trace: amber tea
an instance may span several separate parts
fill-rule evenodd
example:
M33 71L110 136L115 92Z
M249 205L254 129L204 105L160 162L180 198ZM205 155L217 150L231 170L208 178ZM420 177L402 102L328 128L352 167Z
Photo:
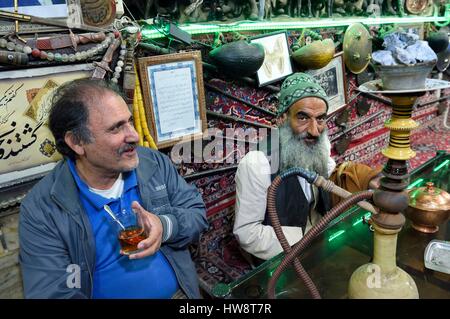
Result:
M138 250L137 246L139 242L145 239L146 237L143 228L138 226L134 226L127 228L119 233L119 240L123 253L128 254L129 254Z

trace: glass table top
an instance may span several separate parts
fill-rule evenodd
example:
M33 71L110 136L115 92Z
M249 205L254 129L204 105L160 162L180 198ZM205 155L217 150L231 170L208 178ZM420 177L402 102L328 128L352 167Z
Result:
M358 267L371 261L373 253L373 233L365 220L370 217L370 213L356 206L354 206L334 220L314 241L305 251L301 258L302 264L318 288L322 298L329 298L338 299L347 298L347 288L349 280L352 274ZM450 220L440 226L438 233L430 234L420 233L411 227L410 221L406 218L406 223L399 234L397 246L397 265L411 275L417 284L420 298L450 298L450 275L429 269L424 267L424 251L429 242L434 239L450 241ZM214 290L222 292L224 298L267 298L266 290L268 281L271 275L282 260L284 253L283 253L263 263L238 280L227 285L219 284ZM426 182L431 181L439 188L450 191L450 154L439 152L436 156L415 170L411 172L409 188L424 186ZM298 299L310 298L308 291L292 268L288 268L277 281L276 298Z

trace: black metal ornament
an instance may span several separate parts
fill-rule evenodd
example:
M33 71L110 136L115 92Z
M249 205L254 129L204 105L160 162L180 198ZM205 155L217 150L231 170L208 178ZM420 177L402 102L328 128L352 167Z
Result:
M347 135L345 135L342 137L336 142L335 147L336 150L339 155L341 155L345 153L345 152L348 148L351 141L351 138Z
M376 75L374 70L371 64L369 64L367 68L362 72L356 75L356 78L358 86L359 86L367 82L374 80Z
M336 117L335 121L336 125L340 126L341 127L346 127L349 117L350 110L349 109L345 109Z
M363 98L357 102L357 113L359 116L363 116L367 114L370 109L370 104L366 98Z

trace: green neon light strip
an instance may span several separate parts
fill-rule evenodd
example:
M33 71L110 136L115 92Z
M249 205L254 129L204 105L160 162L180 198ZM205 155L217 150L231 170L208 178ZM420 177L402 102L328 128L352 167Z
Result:
M341 230L337 232L330 236L328 240L329 242L342 235L345 231L346 230Z
M447 164L450 162L450 160L448 159L447 159L438 166L433 169L433 172L436 172L442 168Z
M414 187L419 184L420 184L425 180L422 178L420 178L418 179L408 186L406 189L410 189Z
M362 217L360 218L351 225L354 226L355 226L363 222L364 218L367 220L368 219L370 219L371 215L371 213L369 212L367 213Z
M447 17L417 17L390 17L374 18L360 17L336 19L327 19L300 21L274 22L260 22L262 21L253 22L245 21L237 23L223 24L190 24L180 25L179 27L192 35L197 34L221 32L265 30L284 30L308 28L320 28L346 26L355 23L362 23L368 25L390 24L394 23L401 24L406 24L432 22L447 21ZM143 27L142 36L148 39L160 38L164 36L152 27L152 20L147 20L148 25Z
M355 226L363 222L363 217L361 217L361 218L357 220L357 221L352 224L352 226Z

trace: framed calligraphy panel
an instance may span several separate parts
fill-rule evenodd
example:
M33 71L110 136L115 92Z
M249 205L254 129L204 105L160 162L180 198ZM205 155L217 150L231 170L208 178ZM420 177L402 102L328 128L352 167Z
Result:
M194 138L200 137L207 126L201 55L200 51L189 52L139 58L139 69L142 86L144 103L151 133L158 148L170 147L188 136Z
M93 69L92 64L79 64L81 65L60 66L54 67L6 71L0 73L0 188L13 185L50 170L61 157L56 150L54 139L48 127L48 116L51 105L51 99L56 88L67 81L90 76Z

